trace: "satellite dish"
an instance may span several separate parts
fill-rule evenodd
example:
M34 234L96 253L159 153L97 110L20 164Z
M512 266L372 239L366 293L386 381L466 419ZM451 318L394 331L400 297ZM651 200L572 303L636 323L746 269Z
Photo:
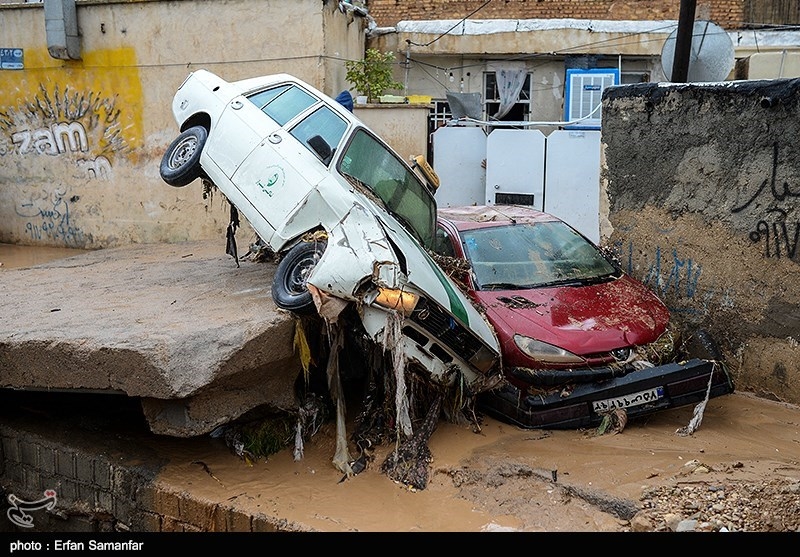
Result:
M692 82L710 82L723 81L727 78L734 66L734 45L726 31L719 26L709 21L695 21L693 27L687 81ZM669 35L662 48L661 59L662 68L667 80L672 80L673 65L677 34L677 29Z

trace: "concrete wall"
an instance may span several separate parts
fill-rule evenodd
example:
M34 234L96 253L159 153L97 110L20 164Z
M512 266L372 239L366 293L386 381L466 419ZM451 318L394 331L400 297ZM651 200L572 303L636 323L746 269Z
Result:
M800 259L800 144L796 139L800 130L800 78L711 84L639 84L609 88L603 95L603 138L606 166L604 174L609 212L601 233L618 250L624 267L663 296L676 317L709 329L721 346L739 387L789 402L800 403L800 283L797 279Z
M24 69L0 69L0 242L20 244L95 249L135 243L168 242L223 237L230 210L220 194L204 198L199 181L183 189L170 188L159 177L158 166L165 148L178 132L171 114L172 95L189 72L204 67L230 80L277 72L292 73L334 96L346 88L344 60L363 58L365 19L339 10L337 3L308 0L269 3L257 0L181 1L130 0L117 2L78 2L77 13L82 59L64 61L50 57L47 47L43 4L0 4L0 47L24 50Z
M411 157L419 155L427 156L429 109L427 105L418 105L402 104L394 105L369 104L361 106L356 105L353 113L368 126L379 133L406 162L410 161Z

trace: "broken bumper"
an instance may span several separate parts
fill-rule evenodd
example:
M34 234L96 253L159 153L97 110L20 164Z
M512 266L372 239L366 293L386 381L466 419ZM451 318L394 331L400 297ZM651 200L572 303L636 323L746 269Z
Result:
M597 382L573 384L571 392L564 396L565 390L559 389L546 393L529 394L513 385L508 384L483 394L478 401L479 408L488 414L526 429L574 429L599 425L606 411L616 408L624 408L629 418L651 414L659 411L698 403L706 399L724 395L734 392L734 384L723 364L709 360L694 359L681 363L673 363L634 372L624 376Z

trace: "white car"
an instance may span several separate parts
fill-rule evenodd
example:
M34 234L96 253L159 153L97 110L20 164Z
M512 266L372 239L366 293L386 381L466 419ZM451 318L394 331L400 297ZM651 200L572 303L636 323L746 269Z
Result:
M199 178L209 179L248 221L263 242L281 258L271 290L276 306L299 314L317 311L330 319L328 308L354 304L367 335L380 344L386 333L399 323L402 334L396 345L411 366L421 366L437 381L450 385L458 374L477 393L501 373L498 344L493 329L462 292L427 253L434 243L437 211L434 195L437 179L423 159L410 166L344 106L294 76L281 74L228 82L204 69L190 73L175 95L172 110L181 132L166 150L159 170L164 182L179 188ZM324 304L333 298L345 303Z

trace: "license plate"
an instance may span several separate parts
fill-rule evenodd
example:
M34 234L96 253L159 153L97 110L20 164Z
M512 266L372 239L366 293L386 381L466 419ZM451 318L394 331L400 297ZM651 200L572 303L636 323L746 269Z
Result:
M593 410L598 413L601 412L613 410L618 408L623 409L653 402L664 397L664 388L660 386L658 387L619 397L611 398L593 402Z

